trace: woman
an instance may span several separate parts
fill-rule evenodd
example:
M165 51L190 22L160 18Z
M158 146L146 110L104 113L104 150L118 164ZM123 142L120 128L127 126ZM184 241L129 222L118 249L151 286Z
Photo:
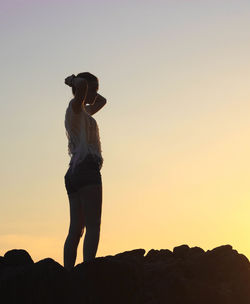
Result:
M70 102L66 110L65 121L66 134L68 139L68 153L71 158L68 169L64 177L67 194L69 199L70 211L70 224L68 234L64 246L64 267L69 271L74 268L77 252L78 244L86 226L86 231L83 246L83 261L94 260L97 250L99 241L101 220L102 204L102 177L100 171L102 167L103 161L98 125L92 115L101 109L106 103L106 99L97 93L99 86L97 77L88 72L84 72L76 76L73 74L65 79L65 83L72 88L73 98Z

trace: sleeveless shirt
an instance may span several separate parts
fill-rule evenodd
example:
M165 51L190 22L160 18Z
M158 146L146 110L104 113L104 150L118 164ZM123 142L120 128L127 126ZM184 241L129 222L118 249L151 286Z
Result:
M85 109L83 103L81 106L81 112L75 113L72 107L73 98L69 103L69 104L66 110L64 123L66 131L66 135L68 139L68 154L71 158L69 165L70 167L72 164L72 170L74 170L77 164L81 162L90 154L95 159L98 164L101 170L103 163L101 144L98 125L96 121Z

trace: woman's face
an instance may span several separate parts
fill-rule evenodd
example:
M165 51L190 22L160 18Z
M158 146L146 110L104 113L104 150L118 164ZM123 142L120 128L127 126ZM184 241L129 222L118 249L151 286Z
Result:
M92 104L94 103L97 96L98 87L98 83L95 81L88 81L88 89L86 98L84 102L84 104Z

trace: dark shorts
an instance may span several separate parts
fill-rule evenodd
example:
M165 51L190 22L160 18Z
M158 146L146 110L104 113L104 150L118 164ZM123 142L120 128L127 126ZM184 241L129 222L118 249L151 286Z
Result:
M64 177L65 184L66 190L68 195L77 191L82 187L86 185L95 184L102 184L102 178L98 163L93 159L91 157L87 157L85 160L75 166L74 172L72 169L72 166L69 167Z

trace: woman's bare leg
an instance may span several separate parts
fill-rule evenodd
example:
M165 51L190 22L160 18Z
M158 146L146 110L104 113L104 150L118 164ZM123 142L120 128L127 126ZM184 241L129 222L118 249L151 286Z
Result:
M78 245L81 237L83 233L83 229L84 225L83 220L83 210L82 208L83 206L80 199L79 194L76 192L69 195L70 215L70 224L67 238L66 238L64 246L64 267L68 270L69 270L73 269L75 264L77 252Z
M95 258L98 247L100 236L101 217L102 209L102 184L95 184L91 185L88 185L82 188L78 191L80 198L82 206L83 211L84 219L83 219L86 230L83 246L83 260L86 261L91 260Z

